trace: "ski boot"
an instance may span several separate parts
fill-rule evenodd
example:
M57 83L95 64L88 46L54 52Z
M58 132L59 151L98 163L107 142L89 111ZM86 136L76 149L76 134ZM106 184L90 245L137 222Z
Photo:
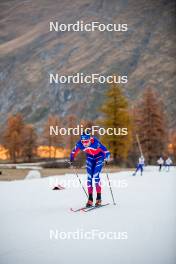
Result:
M95 206L101 206L101 193L97 193L97 196Z
M93 198L92 194L89 194L88 202L86 203L86 207L90 207L93 206Z
M101 200L96 200L95 206L101 206Z

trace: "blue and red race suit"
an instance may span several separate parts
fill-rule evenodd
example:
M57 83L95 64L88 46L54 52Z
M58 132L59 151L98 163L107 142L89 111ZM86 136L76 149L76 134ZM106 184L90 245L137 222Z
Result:
M96 137L92 137L90 138L91 144L87 147L86 147L82 144L81 140L78 141L76 145L72 151L70 155L70 159L72 162L80 151L84 151L87 155L86 154L86 159L87 177L88 175L87 181L88 193L91 194L93 193L93 177L94 179L97 193L101 193L100 173L102 169L104 161L104 159L108 159L110 157L110 153L105 146L100 143Z

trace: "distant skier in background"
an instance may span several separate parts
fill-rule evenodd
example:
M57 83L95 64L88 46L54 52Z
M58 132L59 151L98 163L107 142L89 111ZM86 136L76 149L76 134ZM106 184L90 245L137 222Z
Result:
M143 168L145 164L145 160L142 154L139 158L139 161L137 165L136 170L133 174L133 176L137 176L136 175L139 170L141 173L141 177L143 173Z
M161 156L157 161L157 163L159 167L159 171L161 171L162 167L164 164L164 160Z
M172 163L172 161L170 157L168 157L165 161L166 172L167 171L171 170L170 169L170 167Z
M83 134L72 151L70 155L70 162L72 163L79 152L80 151L85 151L87 155L86 159L87 177L87 183L88 193L89 195L88 200L86 206L89 207L93 205L93 177L95 181L95 183L97 196L96 199L96 204L94 205L98 206L101 205L101 190L100 173L102 169L104 162L104 160L108 160L110 156L110 152L107 150L105 146L100 143L96 137L90 136L90 134Z

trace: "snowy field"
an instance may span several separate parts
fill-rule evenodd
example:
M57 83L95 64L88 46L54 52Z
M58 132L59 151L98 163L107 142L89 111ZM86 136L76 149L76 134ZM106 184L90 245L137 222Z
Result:
M94 210L90 212L79 212L75 213L70 211L70 207L79 208L85 204L86 198L75 175L68 174L63 176L33 179L27 179L22 181L6 182L0 182L0 264L65 264L74 263L79 264L83 263L88 264L108 263L113 264L147 264L151 263L160 264L172 264L176 263L176 190L176 168L171 168L170 172L163 171L160 174L157 167L146 167L143 176L138 175L133 177L131 172L127 172L113 173L109 174L111 181L113 192L118 205L113 206L111 196L107 182L106 174L102 174L103 194L103 202L110 202L111 205ZM53 191L52 187L57 184L65 185L66 189L59 191ZM81 179L85 184L86 175L80 175Z

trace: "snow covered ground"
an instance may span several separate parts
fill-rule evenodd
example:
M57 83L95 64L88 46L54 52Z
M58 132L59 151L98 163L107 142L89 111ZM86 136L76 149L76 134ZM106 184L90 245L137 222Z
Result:
M131 172L127 172L113 173L109 174L115 198L119 206L110 205L87 213L83 212L74 213L70 211L70 207L77 208L85 204L86 198L75 175L71 174L61 176L10 182L0 182L0 264L50 264L89 263L134 264L154 263L157 264L172 264L176 263L176 209L176 194L175 190L176 182L176 169L172 168L170 172L158 172L158 168L154 167L146 167L143 176L131 176ZM105 174L102 174L103 186L103 202L112 202L110 193ZM57 184L65 185L66 189L61 191L53 191L52 187ZM85 183L86 175L81 175L81 180Z

